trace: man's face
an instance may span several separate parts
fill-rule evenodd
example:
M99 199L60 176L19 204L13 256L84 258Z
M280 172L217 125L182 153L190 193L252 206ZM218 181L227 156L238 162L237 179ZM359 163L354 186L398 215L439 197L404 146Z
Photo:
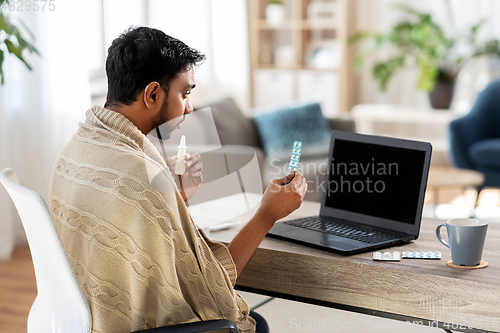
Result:
M171 80L168 92L168 96L165 96L161 109L157 116L153 121L153 128L157 127L165 123L169 129L169 133L171 133L180 126L180 124L184 119L184 115L192 113L193 109L189 96L192 90L195 86L194 73L194 69L190 66L189 68L182 70L175 78Z

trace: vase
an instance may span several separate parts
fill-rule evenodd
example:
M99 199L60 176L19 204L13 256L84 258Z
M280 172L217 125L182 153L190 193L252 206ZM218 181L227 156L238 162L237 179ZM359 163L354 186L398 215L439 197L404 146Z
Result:
M430 103L433 109L449 109L452 101L454 91L455 81L437 81L433 89L429 94Z

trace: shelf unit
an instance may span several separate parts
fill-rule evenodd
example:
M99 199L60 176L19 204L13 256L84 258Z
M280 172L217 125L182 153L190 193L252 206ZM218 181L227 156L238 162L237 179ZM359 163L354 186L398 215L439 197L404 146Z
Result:
M355 80L353 71L354 48L348 44L348 36L355 30L355 1L349 0L283 0L281 7L284 13L281 20L273 20L266 16L266 9L271 1L268 0L248 0L248 12L252 91L252 106L257 107L272 104L286 103L293 100L321 97L323 113L328 117L336 116L351 109L356 97L354 93Z

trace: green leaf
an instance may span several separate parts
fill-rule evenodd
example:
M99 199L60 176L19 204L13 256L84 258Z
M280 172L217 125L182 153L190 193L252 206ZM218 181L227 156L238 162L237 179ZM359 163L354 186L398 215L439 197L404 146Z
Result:
M6 17L0 16L0 30L2 31L6 31L4 32L8 33L9 28L8 28L5 18Z
M18 43L18 44L24 48L27 48L30 52L31 53L35 53L39 55L41 54L38 51L32 44L28 42L22 37L20 33L16 34L16 36Z
M390 38L382 34L377 34L379 35L375 35L374 40L375 38L375 43L377 47L381 47L385 44L390 41Z
M380 87L382 91L386 91L388 82L395 72L401 68L405 63L405 57L394 57L385 62L380 62L375 64L373 68L372 74L375 79L379 81Z
M1 49L0 52L0 71L1 83L3 86L4 82L3 65L4 59L4 53Z
M486 19L481 19L478 23L470 28L470 33L469 40L470 44L475 43L477 35L477 34L480 29L487 21Z
M436 79L439 71L438 65L429 57L422 56L418 64L419 70L419 76L417 80L417 87L420 89L428 92L432 90L435 84Z
M498 57L500 56L500 43L496 38L495 40L491 40L484 42L481 46L480 44L472 55L471 58L490 54L490 55L494 55Z
M11 23L7 17L0 17L0 29L6 32L9 37L15 36L18 42L18 44L24 48L27 48L31 53L35 53L39 55L38 51L31 43L24 39L20 30L16 26ZM20 21L23 26L25 26L25 30L29 33L33 40L34 37L28 27L21 21Z
M15 55L18 59L22 61L29 70L32 70L31 66L26 62L22 55L22 50L23 52L24 47L21 46L17 47L8 39L5 39L4 42L6 45L9 52L10 53Z
M17 52L17 48L9 39L5 39L4 42L7 47L9 53L11 53L15 54Z
M8 17L4 16L0 16L0 30L2 30L6 32L6 33L10 35L12 31L12 25L9 20Z
M373 38L377 35L373 32L368 30L364 30L356 33L350 36L348 40L350 44L366 39Z

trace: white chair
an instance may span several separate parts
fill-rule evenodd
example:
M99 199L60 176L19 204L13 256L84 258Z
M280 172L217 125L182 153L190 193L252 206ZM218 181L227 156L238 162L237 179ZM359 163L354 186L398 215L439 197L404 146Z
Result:
M66 254L54 224L49 210L43 198L37 193L20 185L14 170L8 168L0 171L0 181L9 193L18 211L25 230L31 253L35 272L38 294L31 308L28 318L28 333L90 333L92 328L92 320L90 310ZM140 332L173 333L211 332L222 330L237 333L238 331L234 323L228 320L221 319L170 326L145 330Z
M0 174L0 180L10 195L20 215L29 244L35 272L38 294L31 308L28 318L28 333L50 333L54 332L81 333L91 333L92 323L90 310L70 264L53 222L49 209L41 196L37 193L20 185L13 169L4 169Z

